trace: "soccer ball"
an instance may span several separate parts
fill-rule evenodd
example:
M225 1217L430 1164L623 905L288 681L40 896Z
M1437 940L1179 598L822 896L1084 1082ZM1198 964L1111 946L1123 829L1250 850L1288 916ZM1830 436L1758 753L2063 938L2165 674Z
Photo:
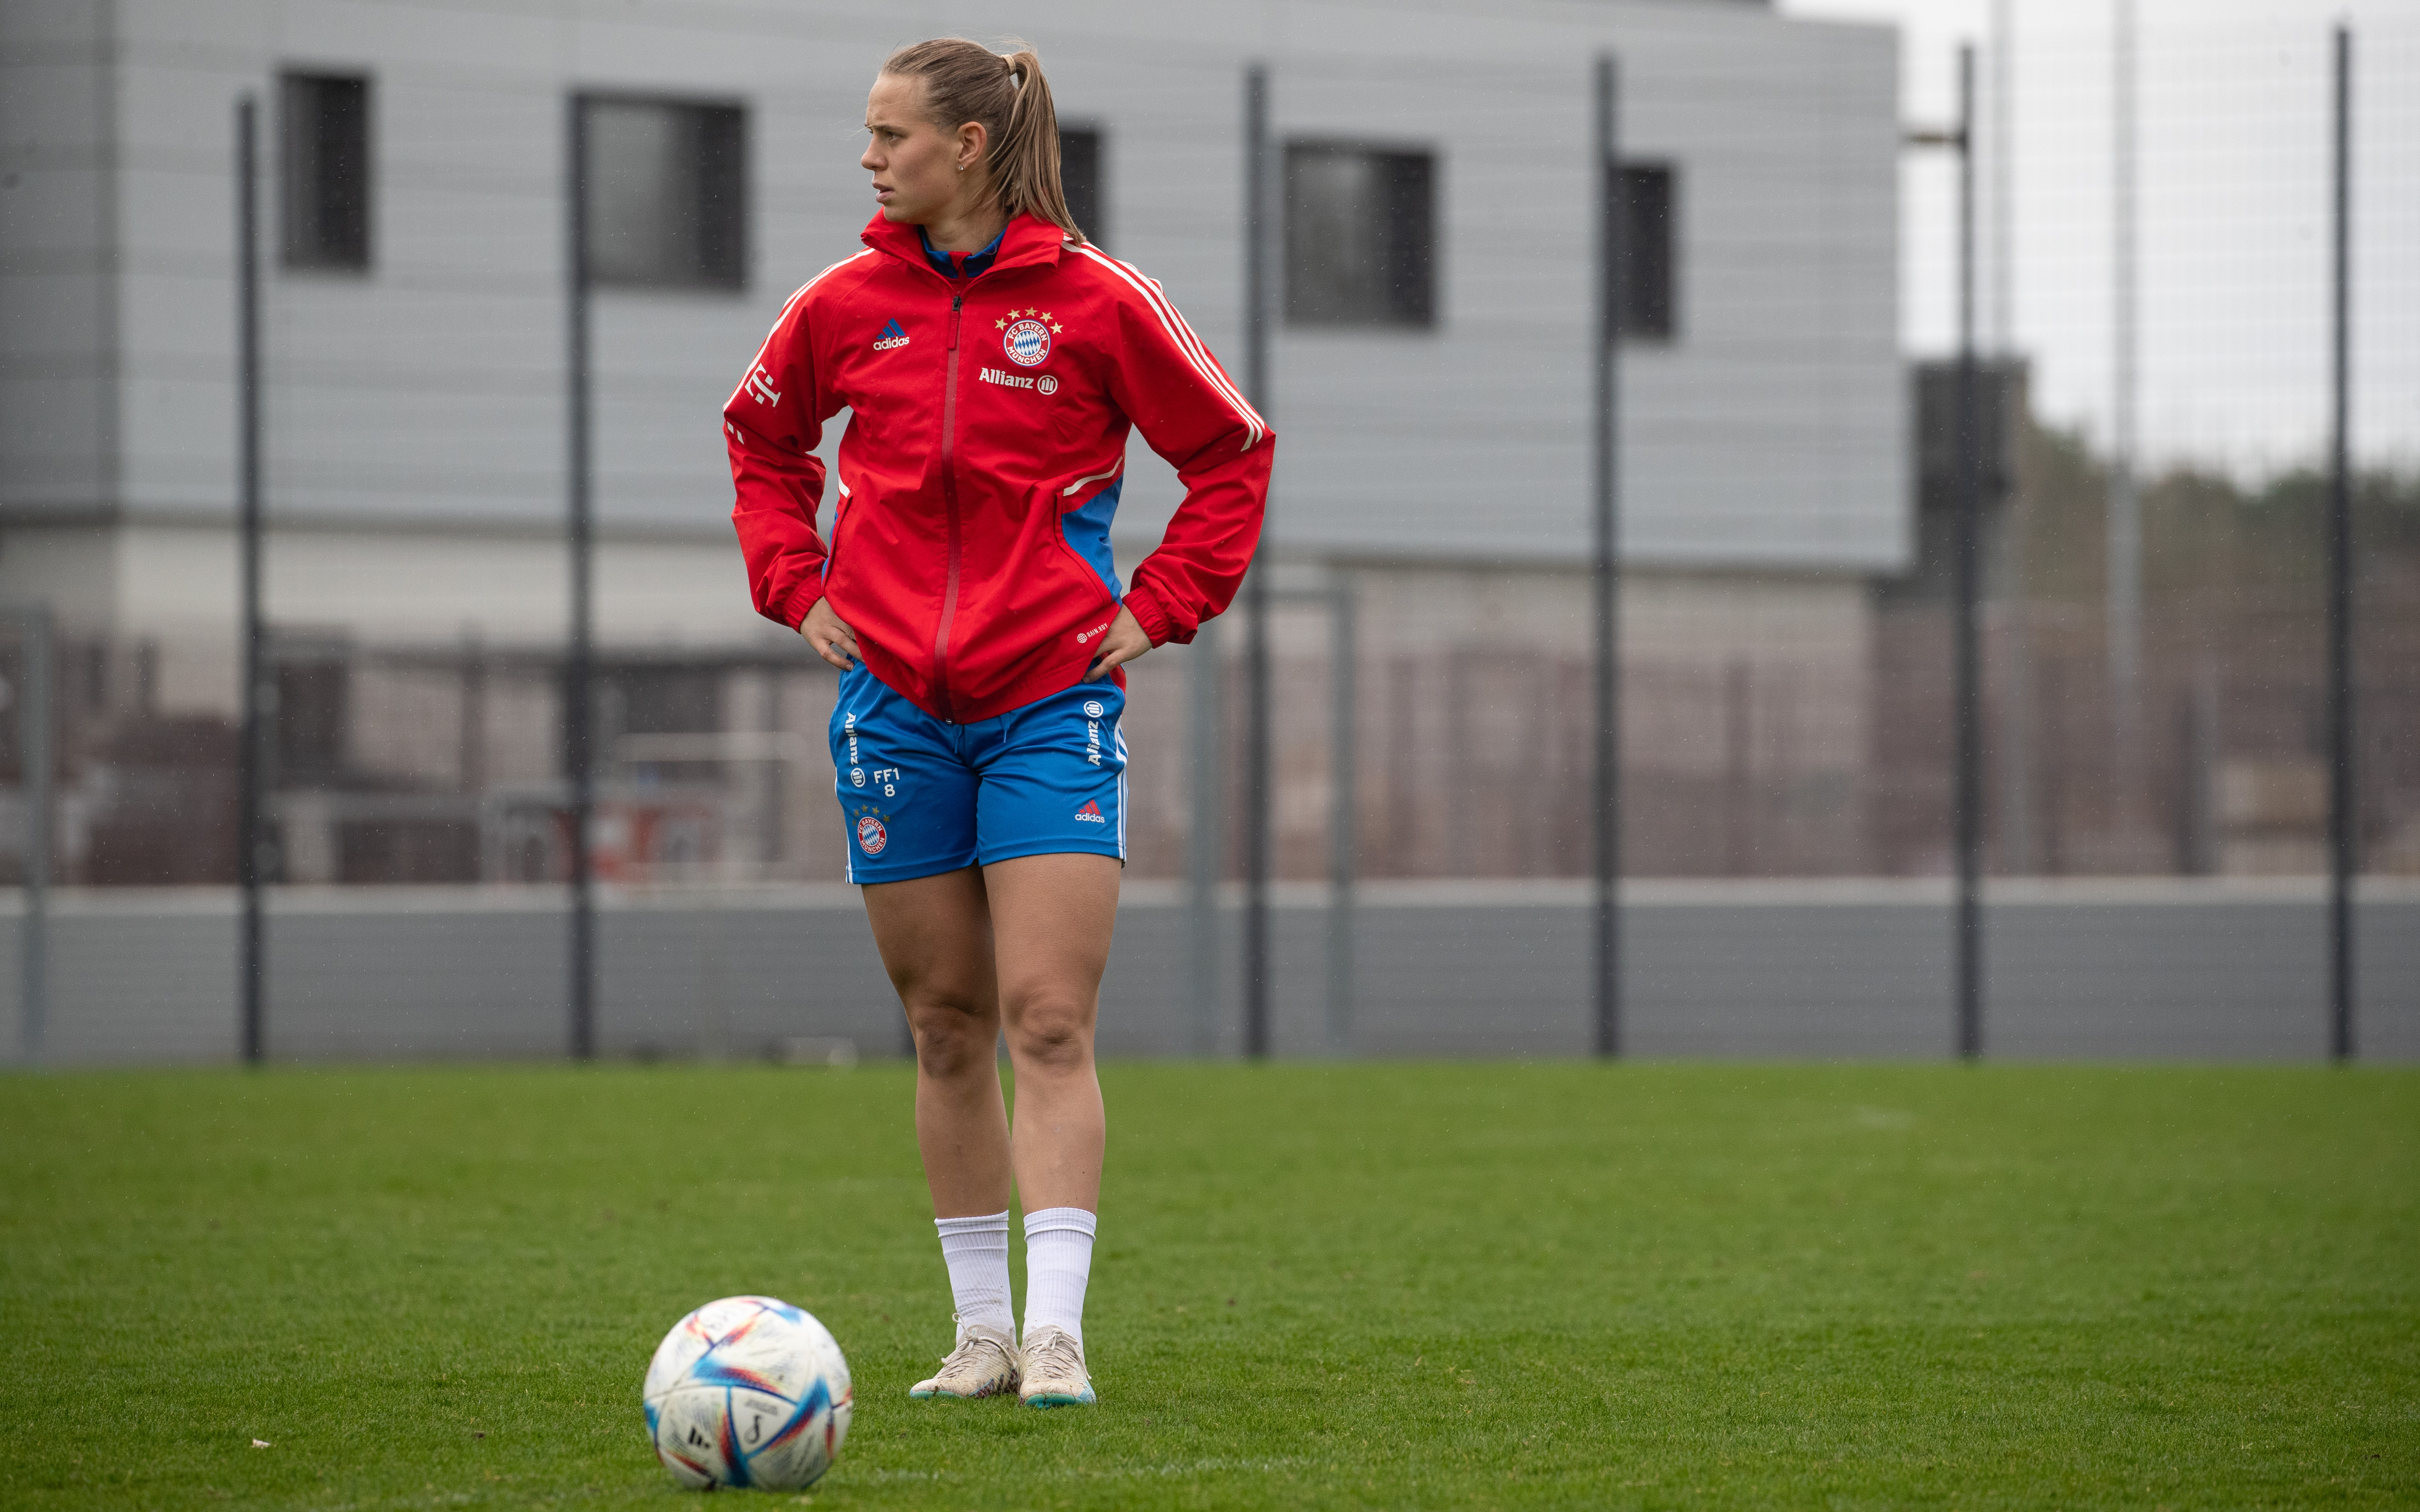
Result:
M810 1487L827 1472L847 1431L852 1397L847 1364L832 1336L814 1316L774 1298L739 1296L709 1303L683 1318L659 1345L644 1379L643 1399L647 1434L661 1463L687 1489L708 1489L721 1486L796 1491Z

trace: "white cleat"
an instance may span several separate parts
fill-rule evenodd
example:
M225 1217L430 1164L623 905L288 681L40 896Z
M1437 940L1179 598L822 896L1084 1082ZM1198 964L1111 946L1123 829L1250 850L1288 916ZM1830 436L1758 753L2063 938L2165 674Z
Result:
M1029 1334L1022 1354L1021 1404L1040 1408L1094 1404L1096 1398L1086 1369L1080 1342L1062 1329L1047 1325Z
M941 1396L973 1399L1016 1390L1020 1380L1017 1348L1012 1335L985 1325L959 1322L954 1350L943 1359L939 1373L911 1386L908 1396L915 1400Z

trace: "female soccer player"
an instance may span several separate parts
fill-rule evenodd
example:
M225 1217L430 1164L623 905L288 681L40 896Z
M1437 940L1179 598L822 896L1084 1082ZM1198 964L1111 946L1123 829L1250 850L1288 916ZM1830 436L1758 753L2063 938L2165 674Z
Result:
M1081 1326L1106 1136L1093 1037L1125 847L1124 664L1168 640L1187 641L1233 599L1256 546L1272 460L1270 430L1153 281L1090 245L1065 208L1053 102L1037 55L946 38L905 47L887 59L868 97L864 156L878 207L859 251L794 293L724 412L739 534L758 611L796 629L843 674L830 733L851 867L917 1045L916 1128L955 1303L955 1347L910 1396L979 1397L1016 1388L1031 1406L1092 1403ZM1176 468L1187 492L1159 546L1121 587L1109 543L1131 428ZM1025 1205L1029 1284L1021 1350L1010 1306L1007 1220L1013 1181ZM815 530L827 471L814 454L824 423L846 407L830 534ZM993 1048L1003 1030L1016 1073L1016 1118L1009 1123Z

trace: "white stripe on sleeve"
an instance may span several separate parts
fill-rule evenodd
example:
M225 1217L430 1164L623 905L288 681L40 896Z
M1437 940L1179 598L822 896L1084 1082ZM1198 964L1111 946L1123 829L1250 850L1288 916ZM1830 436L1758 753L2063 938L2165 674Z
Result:
M831 273L864 256L875 255L876 249L869 247L825 269L794 292L786 301L754 356L748 371L726 401L726 408L740 396L761 367L771 341L799 301L814 287Z
M1132 269L1087 245L1077 249L1140 293L1178 351L1204 380L1225 398L1247 426L1248 436L1244 449L1249 450L1267 434L1267 424L1222 372L1171 304L1151 281Z

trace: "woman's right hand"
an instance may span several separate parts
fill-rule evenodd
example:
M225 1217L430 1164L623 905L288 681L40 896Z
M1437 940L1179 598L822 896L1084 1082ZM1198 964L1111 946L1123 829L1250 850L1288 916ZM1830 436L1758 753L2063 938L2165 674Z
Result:
M860 654L853 631L832 609L829 598L818 598L799 625L799 632L825 661L843 671L853 670Z

